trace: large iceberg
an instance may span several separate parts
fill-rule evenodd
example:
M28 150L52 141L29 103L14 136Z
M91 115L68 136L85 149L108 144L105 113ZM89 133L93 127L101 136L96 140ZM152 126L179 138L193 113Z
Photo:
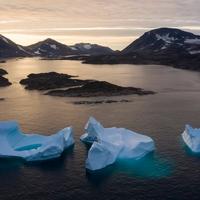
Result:
M90 170L98 170L104 168L109 165L113 164L116 160L121 158L132 159L139 159L143 157L147 154L155 149L154 141L150 137L136 133L127 129L123 128L115 128L117 127L109 128L105 128L97 121L92 117L91 117L85 127L86 133L82 135L80 139L85 143L91 143L92 145L88 153L88 157L86 161L86 168Z
M190 125L186 125L185 128L184 132L182 133L182 137L187 146L195 153L200 153L200 129L196 128L192 128Z
M2 121L0 124L0 157L19 157L24 159L27 161L39 161L46 160L54 158L59 157L64 150L74 144L73 133L71 127L67 127L55 134L50 136L46 136L35 134L25 134L21 132L18 123L14 121Z

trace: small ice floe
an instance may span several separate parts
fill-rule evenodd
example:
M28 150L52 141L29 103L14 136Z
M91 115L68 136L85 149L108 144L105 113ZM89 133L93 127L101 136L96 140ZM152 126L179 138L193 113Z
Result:
M19 157L24 159L27 161L39 161L51 159L56 158L60 156L64 150L73 145L74 143L72 128L70 127L65 128L57 133L53 135L49 136L45 136L37 134L25 134L21 132L18 123L14 121L2 121L0 124L0 158L15 157Z
M104 168L109 165L113 164L117 159L139 159L143 157L147 154L151 152L155 149L154 141L150 137L136 133L127 129L123 128L105 128L97 121L91 117L85 127L86 133L81 136L80 140L86 143L91 143L92 145L88 153L88 157L86 161L86 168L90 170L98 170Z
M190 149L192 152L196 153L200 153L200 129L196 128L192 128L190 125L186 125L185 128L184 132L182 133L182 137L185 143Z

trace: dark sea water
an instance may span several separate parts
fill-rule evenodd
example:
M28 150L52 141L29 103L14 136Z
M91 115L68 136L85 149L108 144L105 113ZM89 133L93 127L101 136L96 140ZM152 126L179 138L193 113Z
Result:
M83 65L75 61L44 61L36 59L22 59L18 60L11 60L0 66L9 72L8 79L13 82L13 86L0 89L0 98L5 98L5 101L0 101L0 120L7 120L14 119L20 122L23 132L35 132L49 135L67 126L73 126L76 143L74 147L66 151L59 159L41 163L27 164L20 160L0 160L0 200L68 200L73 199L88 200L92 199L117 200L125 199L138 200L161 200L170 199L191 200L200 198L200 157L190 153L183 143L180 136L186 123L200 128L200 73L176 69L169 67L162 66L106 65L102 66L94 65ZM84 166L87 155L87 147L79 141L79 137L84 133L84 126L90 116L94 116L106 127L114 126L127 128L147 135L153 138L156 144L156 151L139 161L125 160L118 161L116 164L96 173L87 173ZM135 86L156 91L157 95L141 96L113 97L107 99L127 99L133 101L128 103L99 104L95 105L75 105L70 102L83 99L45 96L41 92L25 90L18 82L30 73L48 72L55 71L79 76L83 79L93 79L104 80L124 86ZM91 98L88 100L95 100L98 98Z

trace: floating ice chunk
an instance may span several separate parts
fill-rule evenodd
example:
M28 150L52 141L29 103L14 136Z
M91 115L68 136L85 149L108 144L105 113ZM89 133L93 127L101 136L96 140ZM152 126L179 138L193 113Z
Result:
M86 133L81 136L81 141L88 143L93 143L88 153L88 157L86 161L86 168L90 170L98 170L103 168L114 163L117 159L121 158L132 159L139 159L143 157L148 153L155 149L154 141L150 137L133 132L127 129L121 128L105 128L97 121L92 117L91 117L85 127Z
M190 125L186 125L185 128L184 132L182 133L182 137L187 146L194 152L196 153L200 153L200 129L194 128L193 129Z
M14 121L4 121L0 123L0 157L19 157L24 159L27 161L35 161L46 160L54 158L59 157L64 150L74 144L73 133L71 127L67 127L55 134L50 136L46 136L35 134L25 134L21 132L18 123Z

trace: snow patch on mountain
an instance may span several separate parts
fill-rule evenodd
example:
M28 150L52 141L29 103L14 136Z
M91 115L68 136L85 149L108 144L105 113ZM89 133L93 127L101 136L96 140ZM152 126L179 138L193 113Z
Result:
M196 39L187 39L186 38L185 43L190 44L196 44L200 45L200 39L198 38L194 38Z
M85 49L89 49L88 50L92 48L92 46L88 44L86 44L83 46Z
M20 50L28 54L30 53L28 52L23 48L19 45L17 45Z
M77 48L72 46L73 47L69 47L73 50L76 51L79 50Z
M158 40L162 40L166 43L171 43L175 41L177 39L173 37L170 37L169 35L169 33L165 35L160 36L162 35L156 34L157 41Z
M53 45L50 45L50 47L56 50L58 48L55 44L51 44Z
M191 55L200 54L200 50L192 50L194 51L189 51L189 52Z
M1 36L0 37L4 42L9 43L9 42L5 37Z

